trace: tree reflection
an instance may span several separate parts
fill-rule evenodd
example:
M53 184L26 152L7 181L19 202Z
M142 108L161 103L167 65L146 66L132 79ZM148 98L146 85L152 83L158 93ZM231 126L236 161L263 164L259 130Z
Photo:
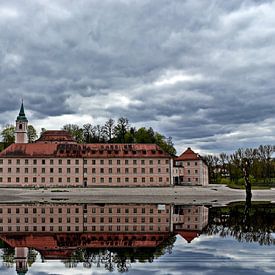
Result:
M214 234L218 234L223 237L232 236L241 242L257 242L262 245L268 245L275 244L275 240L272 236L272 232L274 232L275 226L275 210L273 205L267 204L251 204L251 200L246 200L246 203L241 203L235 204L225 207L216 208L212 208L209 215L209 223L204 232L210 235Z
M76 267L78 263L83 262L83 266L87 268L91 268L93 266L100 267L104 267L107 271L111 272L115 270L119 272L127 272L131 266L131 263L138 262L144 263L145 262L153 262L154 260L167 253L171 253L174 244L176 240L175 236L172 235L165 239L162 243L156 247L139 247L119 248L115 248L101 249L97 248L79 249L74 252L70 258L64 261L65 266L69 268Z

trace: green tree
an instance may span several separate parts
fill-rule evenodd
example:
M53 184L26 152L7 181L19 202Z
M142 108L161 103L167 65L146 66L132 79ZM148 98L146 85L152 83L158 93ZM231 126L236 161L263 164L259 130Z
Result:
M2 139L4 144L4 148L8 147L11 144L15 142L15 126L11 125L6 125L2 131L1 130L1 135L3 139Z
M37 138L38 137L37 134L36 130L32 125L28 125L27 131L28 141L29 143L33 143Z
M70 133L75 139L78 143L83 143L84 140L83 135L83 129L77 125L75 124L67 124L63 126L62 130L64 130Z
M114 133L115 141L119 143L125 143L125 136L130 127L128 119L122 117L118 119L117 124L114 129Z

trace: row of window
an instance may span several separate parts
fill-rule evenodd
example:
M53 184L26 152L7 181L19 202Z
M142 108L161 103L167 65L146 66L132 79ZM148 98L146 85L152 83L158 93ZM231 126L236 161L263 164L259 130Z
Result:
M69 208L48 208L50 209L43 208L39 209L39 208L5 208L7 209L0 208L0 214L6 213L11 214L11 213L22 214L27 214L31 213L35 214L39 213L40 214L45 214L49 212L51 214L58 213L60 214L65 213L70 214L74 212L75 214L79 214L81 208L77 208L73 209ZM152 214L156 212L156 213L160 214L166 212L163 210L159 210L152 208L146 210L146 208L102 208L96 208L92 207L94 208L88 209L93 213L98 213L102 214L107 213L111 214L114 213L120 214L123 213L127 214L131 213L135 214L139 213L146 214L146 212ZM169 213L169 209L167 207L166 211L167 215ZM87 212L87 209L84 209L84 212Z
M114 171L118 174L119 174L123 172L127 174L131 172L135 174L139 172L143 174L145 174L147 169L149 173L153 174L156 169L158 173L160 173L164 170L160 168L155 169L153 168L145 169L147 168L143 168L137 169L139 168L135 168L129 169L131 168L127 168L121 169L123 168L119 168L113 169L115 168L97 168L93 168L92 167L91 172L95 174L98 173L103 173L107 172L111 175ZM50 168L47 172L52 174L53 173L57 172L61 175L64 171L68 174L72 173L72 168L69 167L65 169L66 168L63 169L59 167L60 168ZM10 168L9 166L7 172L10 173L14 172L17 173L23 173L28 174L31 170L27 167L21 169L18 167L14 169ZM43 167L38 171L44 174L46 173L46 168ZM32 173L36 174L38 172L37 168L36 167L32 168L32 172ZM74 168L74 172L75 174L79 174L79 168ZM83 171L84 173L88 173L88 168L84 168ZM3 169L4 168L0 167L0 173L3 173ZM169 173L169 168L165 168L166 173Z
M158 177L158 178L151 177L146 180L146 178L145 177L139 178L136 177L132 178L126 177L120 178L122 177L115 177L117 178L112 177L106 178L102 177L98 178L94 177L92 179L92 183L123 183L123 182L127 183L132 182L137 183L139 182L144 183L148 182L152 183L157 181L161 183L167 181L165 182L169 182L169 178ZM30 177L25 177L21 179L19 178L21 177L16 177L15 180L16 183L38 183L38 178L36 177L28 178ZM58 183L66 182L67 183L78 183L80 182L78 177L74 178L66 177L68 178L62 178L60 177L57 179ZM48 182L51 183L55 183L54 178L50 177ZM12 183L13 182L11 177L7 177L7 181L8 183ZM46 183L46 179L45 177L41 177L41 183ZM2 177L0 177L0 183L4 182Z
M75 232L81 231L80 230L79 226L72 227L70 226L57 226L59 227L50 226L46 228L46 226L42 226L38 228L37 226L15 226L17 227L8 226L6 231L13 232L15 231L20 232L30 232L28 231L35 232L39 231L45 232L46 230L49 231L70 232L70 231ZM108 226L91 226L89 230L97 232L102 231L100 232L121 231L126 231L124 232L131 231L129 232L136 231L145 231L146 229L145 225L139 226L122 226L118 225L116 226L110 225ZM149 226L149 231L157 231L159 232L164 231L168 231L169 227L162 228L159 226L151 226L153 225ZM4 232L4 227L0 225L0 232ZM88 231L88 228L89 227L83 227L83 231Z
M111 159L105 160L107 159L92 159L92 165L100 164L101 165L107 164L112 165L116 163L118 165L124 164L129 165L129 164L138 165L138 164L145 165L146 163L150 165L159 164L157 165L165 164L169 164L169 160L167 159L162 162L162 160L158 159L154 161L153 159L146 160L142 159L141 160L133 159L126 159L123 161L120 159L115 160ZM8 159L7 162L9 164L14 164L18 165L23 164L27 165L31 164L36 165L38 164L38 160L42 165L50 164L51 165L57 164L61 165L65 164L69 165L73 164L73 160L69 159L63 160L65 159L59 159L54 161L54 159L32 159L32 161L29 159ZM75 159L74 162L75 165L79 165L79 159ZM88 165L88 160L84 158L83 163L84 164ZM0 159L0 164L4 164L4 159Z
M157 222L159 223L164 222L168 223L170 219L166 218L167 219L155 218L151 217L146 221L146 217L122 217L124 218L118 217L115 218L111 217L97 217L99 218L92 217L92 223L111 223L115 222L122 223L122 222L127 223L143 223L147 222L152 223ZM40 223L44 224L46 223L46 218L44 217L40 217L38 221L37 217L29 218L27 217L23 218L17 217L13 219L9 216L4 223L8 223L9 224L13 222L14 219L17 224L21 222L28 223ZM47 221L49 223L70 223L74 221L75 223L79 223L79 217L76 217L73 219L70 217L63 218L61 217L56 218L50 217ZM88 221L87 217L84 217L83 220L84 223L87 223ZM0 217L0 223L3 223L3 219L4 218Z

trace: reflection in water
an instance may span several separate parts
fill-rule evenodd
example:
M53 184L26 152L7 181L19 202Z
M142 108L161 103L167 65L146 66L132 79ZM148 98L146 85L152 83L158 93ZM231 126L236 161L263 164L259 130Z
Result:
M189 242L199 235L202 229L206 226L208 218L208 208L201 206L181 206L153 204L1 204L0 209L0 237L9 248L4 249L3 259L7 266L15 262L17 272L26 273L29 266L28 262L33 262L31 258L35 260L35 254L34 250L39 252L43 261L49 259L62 259L67 267L74 267L79 262L83 262L85 267L104 265L107 270L112 271L116 267L118 271L127 271L131 263L136 261L143 262L147 261L151 262L167 252L171 252L175 239L175 235L179 234Z
M237 203L229 206L216 208L211 209L209 217L209 222L207 227L203 231L211 235L219 233L221 237L232 236L239 241L252 242L257 242L262 245L268 245L275 244L275 241L272 234L275 230L275 209L274 205L270 204L257 204Z
M133 262L151 262L163 255L171 252L176 239L175 235L179 235L189 243L202 234L219 234L224 237L230 235L241 241L258 242L262 244L275 244L272 235L275 225L275 210L272 205L247 205L243 203L234 204L226 207L219 207L209 208L204 206L161 204L67 204L56 203L52 204L0 204L0 239L2 240L3 252L2 256L5 267L12 268L16 267L16 271L21 274L25 274L38 257L44 262L50 259L59 259L68 267L76 267L78 263L83 263L84 268L103 267L110 272L116 270L120 272L128 271Z

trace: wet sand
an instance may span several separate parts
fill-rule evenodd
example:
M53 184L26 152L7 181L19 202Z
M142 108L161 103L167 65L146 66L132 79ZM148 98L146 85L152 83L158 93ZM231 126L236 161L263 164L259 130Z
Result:
M217 185L211 185L208 187L174 187L152 188L82 188L63 188L41 189L0 188L0 202L4 203L13 202L39 202L90 203L163 203L186 204L202 204L223 205L232 202L245 200L245 191L232 189L225 186ZM275 189L268 190L252 190L252 201L266 201L275 202Z

